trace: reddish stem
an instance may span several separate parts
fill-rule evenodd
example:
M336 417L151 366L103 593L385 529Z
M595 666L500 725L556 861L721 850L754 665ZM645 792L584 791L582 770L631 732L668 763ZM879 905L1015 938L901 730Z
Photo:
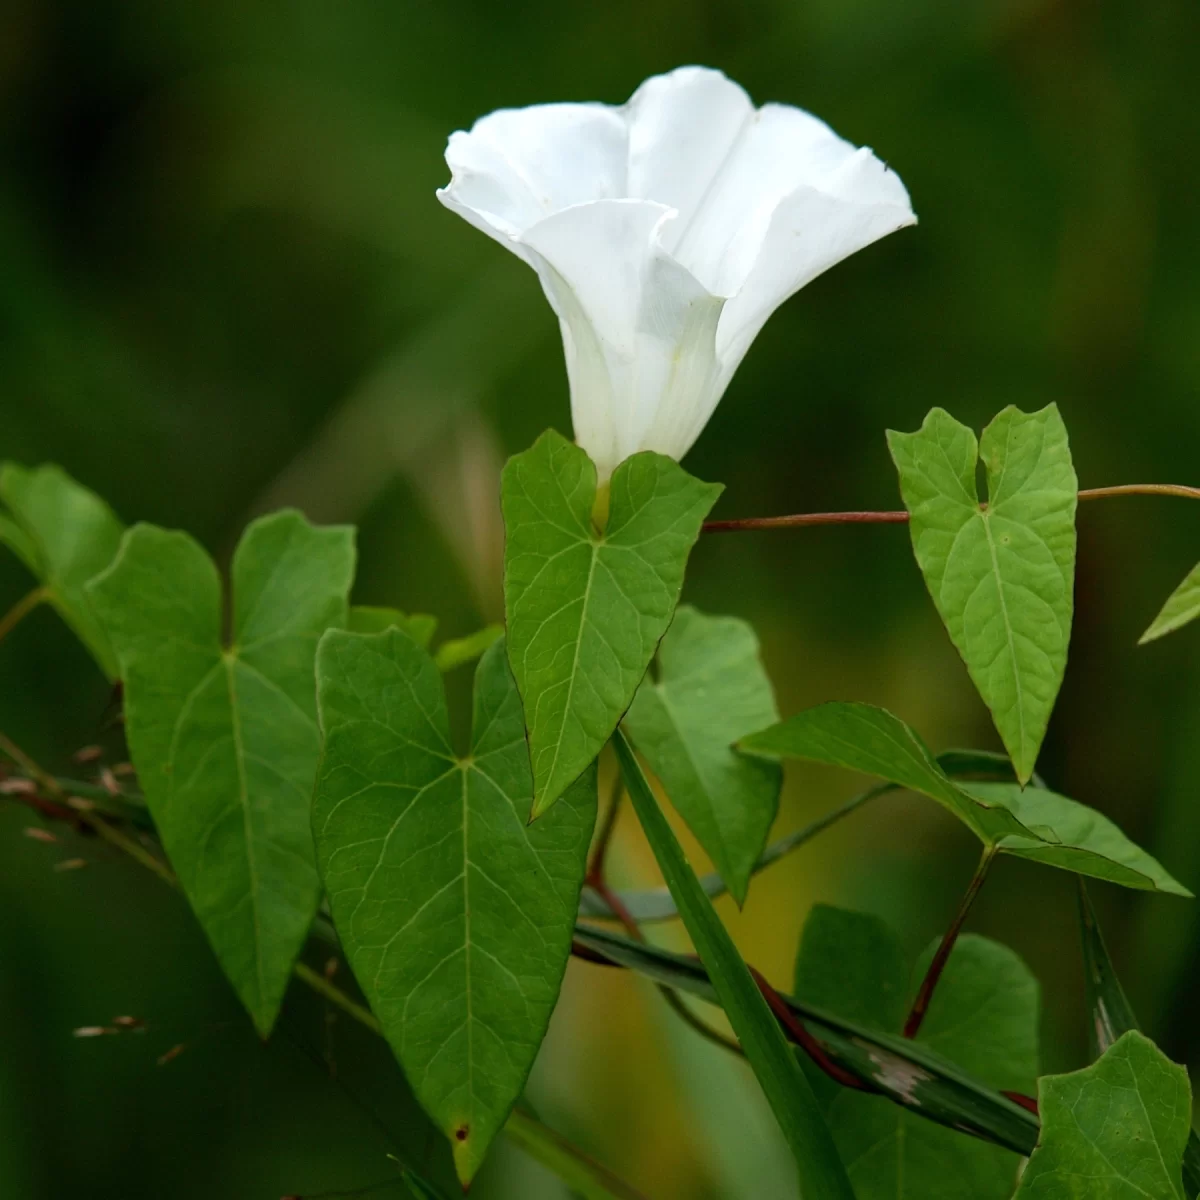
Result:
M907 523L910 515L905 511L852 511L786 515L769 517L729 519L706 522L702 527L703 532L726 532L841 524L862 524Z
M769 517L728 519L706 522L702 527L703 532L731 532L841 524L900 524L909 522L909 514L905 511L848 511L804 514L793 514ZM1129 495L1161 495L1200 499L1200 488L1184 485L1162 484L1129 484L1080 490L1077 498L1084 500ZM986 508L986 501L979 506Z
M791 1010L772 986L754 966L747 964L751 975L772 1012L793 1041L805 1051L817 1066L836 1082L851 1089L870 1092L874 1090L863 1081L835 1063L826 1053L823 1047Z
M939 980L972 905L987 876L988 871L997 852L994 847L986 847L953 921L941 941L922 982L902 1031L905 1038L914 1038L918 1033Z
M1036 1117L1040 1117L1038 1102L1033 1098L1018 1092L1012 1091L1002 1090L1000 1094L1017 1104L1031 1113Z

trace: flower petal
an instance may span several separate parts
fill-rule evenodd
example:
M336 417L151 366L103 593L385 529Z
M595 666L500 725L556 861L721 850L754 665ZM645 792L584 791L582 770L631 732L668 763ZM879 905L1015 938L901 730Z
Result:
M624 109L629 126L627 195L666 204L679 211L679 219L663 231L664 245L670 251L684 234L745 126L753 119L755 110L745 91L719 71L698 67L685 67L649 79L638 88Z
M662 248L661 234L674 218L674 211L660 204L634 200L602 200L557 212L526 231L521 242L532 254L547 295L561 320L570 380L573 424L576 440L596 462L603 482L623 459L640 450L653 449L678 459L689 447L693 408L718 386L720 368L715 351L715 338L723 300L710 294Z
M757 261L775 209L787 197L803 186L834 192L839 174L860 152L813 115L793 107L769 104L758 110L743 129L708 194L675 249L676 256L715 293L732 296L743 287ZM901 201L907 205L907 195L900 186Z
M627 130L620 109L601 104L562 103L496 111L478 120L469 133L458 131L451 136L445 156L453 176L449 185L437 193L444 204L501 242L517 237L537 221L566 207L604 197L622 196L626 188Z
M818 186L801 186L784 199L772 213L754 263L738 294L725 306L718 333L718 351L727 380L767 319L787 298L836 263L894 231L917 222L903 184L868 148L856 151Z

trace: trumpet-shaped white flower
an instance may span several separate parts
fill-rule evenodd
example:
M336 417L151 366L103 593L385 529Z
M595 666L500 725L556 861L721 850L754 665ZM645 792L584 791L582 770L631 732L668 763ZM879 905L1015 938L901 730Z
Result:
M777 104L755 109L744 90L716 70L687 67L645 81L625 106L567 102L494 112L450 137L446 153L452 182L438 193L441 202L531 264L562 325L576 440L596 462L603 482L627 456L646 448L680 459L700 434L755 336L778 305L818 275L854 252L916 220L901 180L867 148L854 148L811 114Z

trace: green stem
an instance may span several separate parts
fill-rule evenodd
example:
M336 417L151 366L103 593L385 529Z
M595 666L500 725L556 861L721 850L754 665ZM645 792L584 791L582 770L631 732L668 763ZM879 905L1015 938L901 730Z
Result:
M915 1038L921 1026L938 982L976 897L998 852L997 847L989 846L984 849L978 866L964 895L954 919L942 939L921 984L903 1029L903 1036L910 1039Z
M550 1170L573 1191L589 1200L644 1200L641 1194L570 1143L517 1107L513 1110L505 1126L505 1134L532 1157Z
M297 962L293 969L295 976L330 1003L377 1035L383 1036L382 1027L375 1016L365 1006L360 1005L323 975L302 962Z
M40 586L30 591L15 604L8 611L0 620L0 642L4 639L27 615L47 599L49 594L46 588Z

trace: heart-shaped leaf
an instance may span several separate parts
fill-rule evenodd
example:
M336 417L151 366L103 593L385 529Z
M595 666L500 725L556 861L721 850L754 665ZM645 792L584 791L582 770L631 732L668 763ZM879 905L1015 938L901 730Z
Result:
M587 454L554 431L546 431L530 449L509 460L502 475L502 505L506 530L505 597L510 662L523 702L535 788L534 817L543 813L598 755L630 703L675 612L690 550L722 486L698 482L668 457L648 452L638 453L620 465L612 476L607 524L602 534L593 524L597 472Z
M1181 628L1200 616L1200 563L1185 578L1167 600L1157 616L1139 640L1139 644L1145 644Z
M1029 415L1009 406L990 423L978 444L973 432L939 408L930 412L918 433L888 432L888 441L898 472L916 558L941 617L994 721L1022 783L1030 778L1065 671L1072 616L1076 544L1075 519L1078 487L1064 425L1055 405ZM977 495L976 472L980 457L985 465L989 498L983 505Z
M1131 1030L1114 1043L1094 1065L1070 1074L1044 1077L1038 1085L1042 1132L1024 1173L1015 1200L1185 1200L1181 1164L1191 1125L1191 1094L1186 1069L1169 1061L1145 1035Z
M936 800L968 826L986 847L1125 886L1186 896L1191 895L1151 857L1129 840L1111 821L1086 806L1045 789L1005 783L957 783L949 777L912 729L887 711L864 704L835 702L814 707L739 742L745 752L800 758L872 774Z
M622 724L663 785L672 803L712 860L739 905L744 902L750 877L777 812L782 774L776 763L737 754L732 745L741 737L779 719L772 690L760 660L757 638L749 624L735 618L706 616L690 606L681 606L658 651L658 680L644 680Z
M347 527L314 528L297 512L285 511L250 524L234 554L232 573L233 642L227 649L220 642L222 595L217 570L204 550L187 535L140 524L128 532L111 567L89 585L89 595L115 647L124 684L127 735L138 776L168 857L220 963L262 1035L269 1033L320 898L308 815L320 744L315 711L314 660L318 638L329 626L344 623L355 560L353 530Z
M319 708L324 745L312 814L317 856L335 924L350 964L419 1100L452 1144L459 1177L468 1183L522 1090L557 999L569 952L596 809L596 771L588 770L544 819L530 826L532 788L519 697L500 641L487 650L476 671L471 754L460 760L452 749L441 675L433 659L402 631L394 629L372 636L333 631L322 640L317 665Z
M1012 1152L943 1127L884 1098L832 1088L827 1091L827 1119L859 1200L1004 1200L1013 1192L1019 1158ZM986 939L968 934L957 940L916 1041L997 1090L1032 1092L1037 1072L1038 987L1029 970L1011 950ZM796 997L885 1032L900 1032L912 978L920 979L936 946L929 949L912 975L896 934L878 917L817 905L807 917L796 967Z
M0 464L0 499L8 509L8 516L0 515L0 540L17 554L42 585L45 601L53 606L86 647L109 680L117 677L117 660L111 644L85 590L85 584L112 563L125 528L106 503L54 465L30 469L8 462Z

